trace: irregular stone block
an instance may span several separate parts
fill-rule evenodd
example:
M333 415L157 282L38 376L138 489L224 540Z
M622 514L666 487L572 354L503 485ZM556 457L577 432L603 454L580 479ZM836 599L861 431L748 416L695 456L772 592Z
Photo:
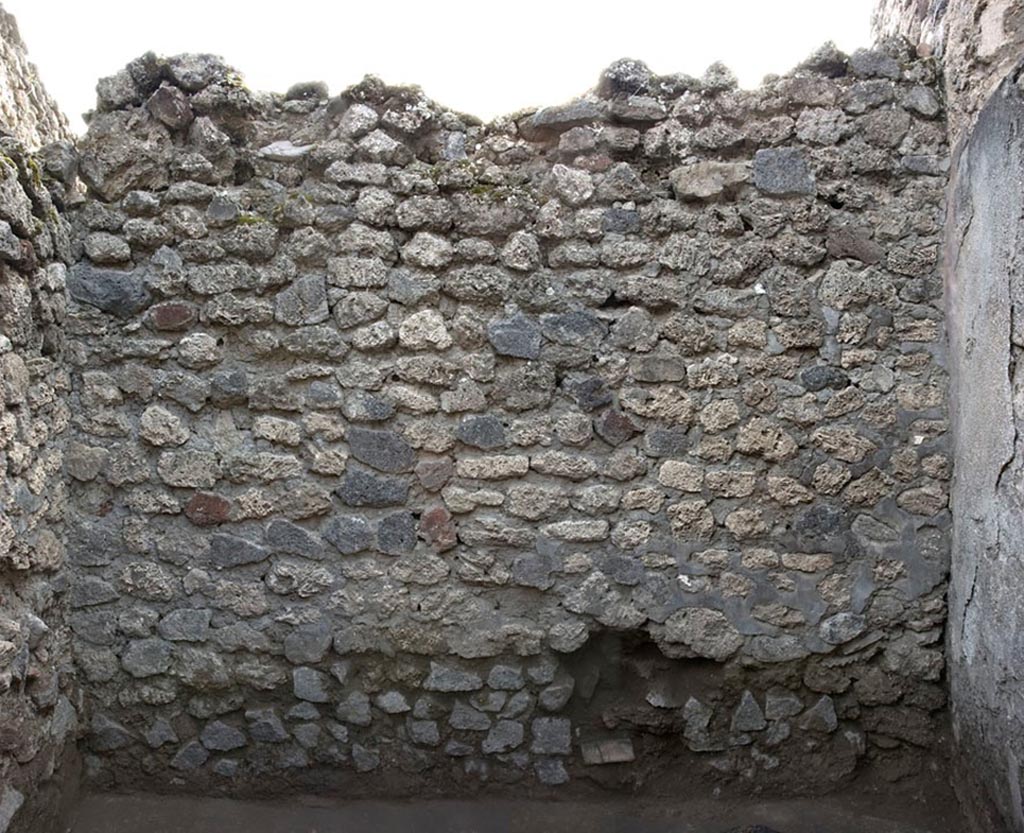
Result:
M148 306L151 297L146 284L146 274L140 270L127 271L97 268L85 262L76 264L68 271L67 288L69 296L76 301L124 319L130 318Z
M735 189L750 179L750 169L748 163L706 161L691 164L674 169L669 176L676 198L683 200L705 200L714 198Z
M758 150L755 154L753 165L754 185L764 193L780 196L793 196L814 194L816 190L815 179L802 152L796 148L774 148Z

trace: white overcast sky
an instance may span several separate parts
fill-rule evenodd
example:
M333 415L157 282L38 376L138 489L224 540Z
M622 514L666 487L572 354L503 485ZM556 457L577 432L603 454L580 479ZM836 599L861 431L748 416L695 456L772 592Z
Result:
M372 72L390 83L417 83L440 104L487 119L526 107L560 103L590 88L603 68L619 57L640 58L658 73L684 72L698 76L710 63L721 59L737 73L743 86L756 86L765 74L786 72L828 39L848 51L870 44L869 17L874 0L675 0L671 2L512 0L502 3L458 0L332 0L3 0L4 7L13 14L46 86L67 113L76 132L84 129L79 115L93 107L95 80L113 73L147 50L167 55L183 52L215 52L241 71L252 89L283 91L297 81L323 80L334 94Z

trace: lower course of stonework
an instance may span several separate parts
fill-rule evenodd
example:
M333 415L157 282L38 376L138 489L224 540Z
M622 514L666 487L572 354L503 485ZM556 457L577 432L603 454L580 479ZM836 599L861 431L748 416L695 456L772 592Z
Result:
M425 833L454 833L471 829L483 833L534 833L546 830L569 830L582 827L595 833L821 833L960 833L965 828L948 790L911 794L897 790L886 796L840 793L824 799L721 801L705 798L673 802L593 796L584 800L552 802L482 797L469 801L327 801L306 796L279 803L157 796L128 796L108 795L87 797L70 820L69 833L212 833L241 828L254 833L280 833L287 830L316 830L325 833L394 833L416 830Z

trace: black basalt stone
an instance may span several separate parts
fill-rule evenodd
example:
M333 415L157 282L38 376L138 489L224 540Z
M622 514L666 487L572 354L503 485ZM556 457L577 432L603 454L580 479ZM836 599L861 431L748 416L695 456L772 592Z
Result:
M353 427L348 430L347 438L352 456L357 460L385 473L397 473L410 470L415 462L415 453L411 446L397 433L390 431Z
M317 537L308 531L294 523L283 519L274 519L267 526L265 532L265 540L268 546L276 552L316 559L323 555L323 546Z
M588 411L595 410L612 402L612 394L608 391L602 378L598 377L579 377L564 380L563 387L566 393L575 400L582 409Z
M487 327L487 337L498 354L519 358L534 360L539 358L542 339L540 330L535 321L520 313L507 318L492 320Z
M816 187L815 179L802 152L798 148L784 148L759 149L755 154L753 168L755 185L761 192L781 196L807 195L815 193Z
M802 383L807 390L814 392L827 388L836 389L842 389L849 385L849 376L839 369L823 365L817 365L801 371L800 376Z
M507 442L504 427L500 420L492 416L471 416L463 419L457 430L458 439L464 444L485 450L491 450L505 447Z
M369 472L356 469L347 471L342 484L335 492L344 504L351 506L381 507L402 505L407 501L410 485L405 479L378 476Z
M87 263L83 262L74 265L68 273L67 282L67 290L72 299L82 304L94 307L123 319L129 318L144 309L150 303L150 294L146 286L143 273L139 270L127 271L97 268Z
M244 538L224 533L217 533L210 536L210 546L208 556L211 566L220 569L235 567L261 562L270 556L270 551Z
M411 551L415 548L417 523L415 518L410 512L397 512L382 519L378 525L377 538L378 549L385 554L400 555Z
M364 517L356 515L345 515L332 517L321 529L321 533L325 540L341 553L347 555L352 555L370 548L373 541L373 530L371 525Z

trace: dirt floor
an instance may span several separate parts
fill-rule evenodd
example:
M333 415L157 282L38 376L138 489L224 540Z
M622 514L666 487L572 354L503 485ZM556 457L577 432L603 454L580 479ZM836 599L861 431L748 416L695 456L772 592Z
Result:
M877 795L840 795L823 798L757 802L717 801L713 800L672 802L622 798L604 801L551 801L498 799L418 801L329 800L299 797L290 802L266 802L146 795L107 795L87 796L78 807L68 829L73 833L368 833L608 833L747 833L770 833L756 828L759 824L779 833L962 833L965 829L952 795L899 795L881 798Z

